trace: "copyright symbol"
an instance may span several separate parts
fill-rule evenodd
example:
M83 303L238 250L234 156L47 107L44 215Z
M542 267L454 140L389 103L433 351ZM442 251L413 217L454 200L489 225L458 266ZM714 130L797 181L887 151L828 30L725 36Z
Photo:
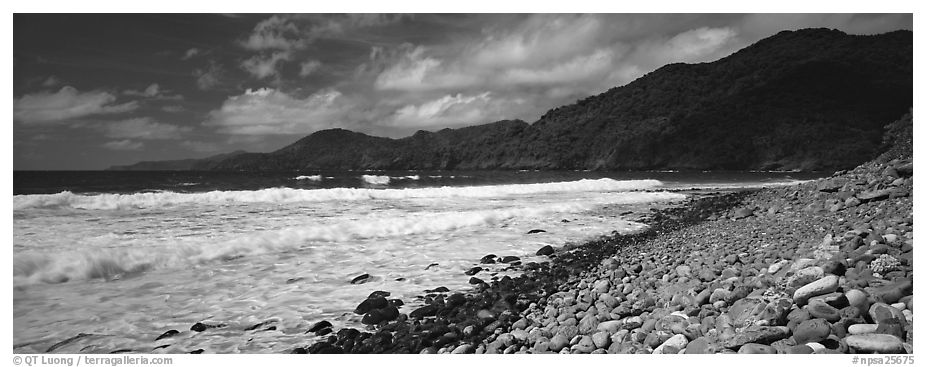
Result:
M20 356L15 356L14 355L13 360L14 365L20 365L22 362L22 357Z

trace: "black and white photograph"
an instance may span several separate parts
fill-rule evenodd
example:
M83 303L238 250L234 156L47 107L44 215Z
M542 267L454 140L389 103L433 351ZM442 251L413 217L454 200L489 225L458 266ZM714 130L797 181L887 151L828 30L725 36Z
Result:
M914 16L912 12L822 13L533 12L367 12L206 12L12 12L12 160L12 356L14 366L91 365L146 365L196 362L180 354L845 354L842 358L807 356L843 366L913 364L913 194ZM489 356L476 363L511 363ZM755 363L742 355L726 362Z

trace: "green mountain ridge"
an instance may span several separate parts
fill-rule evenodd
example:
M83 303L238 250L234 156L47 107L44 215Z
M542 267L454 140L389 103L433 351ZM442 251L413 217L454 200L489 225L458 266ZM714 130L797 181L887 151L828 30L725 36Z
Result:
M219 159L200 160L183 169L222 170L402 169L552 169L642 170L661 169L700 170L833 170L851 168L881 154L885 125L909 112L913 98L913 62L912 32L906 30L868 36L848 35L838 30L809 29L781 32L716 61L697 64L668 64L621 87L550 110L532 124L518 120L505 120L487 124L432 132L422 131L401 139L382 138L341 129L321 130L271 153L245 153ZM119 169L157 169L157 162L145 162Z

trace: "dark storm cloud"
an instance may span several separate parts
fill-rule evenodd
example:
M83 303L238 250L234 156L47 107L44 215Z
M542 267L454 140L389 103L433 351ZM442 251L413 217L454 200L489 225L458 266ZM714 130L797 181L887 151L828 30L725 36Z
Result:
M15 14L14 19L14 169L97 168L143 160L175 159L243 149L255 151L272 150L320 129L340 127L378 135L405 136L419 129L433 130L517 118L532 122L547 110L626 83L667 63L713 61L781 30L814 27L836 28L857 35L913 28L910 14L415 14L237 14L233 16L200 14L72 14Z

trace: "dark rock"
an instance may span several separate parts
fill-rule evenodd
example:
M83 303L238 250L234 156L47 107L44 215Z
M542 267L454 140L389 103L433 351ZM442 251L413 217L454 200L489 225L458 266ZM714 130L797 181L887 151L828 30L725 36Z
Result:
M352 284L362 284L369 280L370 276L369 274L363 274L354 278L349 282Z
M177 334L179 334L179 331L173 329L165 332L156 338L155 341L171 337Z
M202 354L204 351L204 349L198 349L196 350L194 350L187 353L189 354Z
M517 261L521 260L520 259L520 258L516 256L505 256L501 258L500 262L505 263L509 263Z
M322 320L314 324L307 332L311 332L314 333L319 331L320 330L333 327L333 326L330 322L326 320Z
M355 308L354 313L359 314L365 314L369 312L374 309L380 309L388 306L388 302L387 299L381 296L377 296L371 295L371 298L366 299L362 302Z
M314 332L316 336L323 336L329 334L333 331L332 328L328 327L321 329Z
M435 316L439 310L439 306L433 305L427 305L412 311L409 315L410 318L418 319L429 316Z
M208 329L225 327L227 325L223 324L205 324L201 322L198 322L192 326L190 330L197 332L202 332Z
M466 298L463 294L459 293L454 293L448 297L445 301L445 308L454 308L462 305L466 303Z
M391 306L398 308L404 305L404 302L400 299L389 299L388 302Z
M442 286L437 287L437 288L429 290L425 290L426 293L440 293L449 292L449 288Z
M292 350L291 354L308 354L308 352L305 348L301 347L297 347Z
M250 331L255 330L259 328L270 324L274 322L271 320L267 320L269 321L264 321L244 329L246 331Z
M394 320L400 316L398 309L393 306L388 306L381 309L375 309L365 314L361 321L363 324L372 325L376 325L386 321L390 321Z
M53 345L46 350L46 353L49 353L63 346L84 338L93 336L94 334L80 333L77 335L57 343Z
M383 297L388 297L392 294L391 293L387 291L378 290L373 292L366 298Z
M438 266L439 266L439 263L432 263L427 266L426 266L425 270L428 270L433 267Z
M537 256L548 256L554 253L554 250L552 246L548 245L546 245L539 249L536 253Z
M527 232L527 234L543 233L548 231L546 231L542 229L533 229Z
M165 345L160 345L153 348L152 351L159 349L166 348L170 346L172 344L163 344Z
M472 285L479 284L485 284L485 281L475 277L471 277L469 280L469 284L474 284Z
M480 263L483 264L492 264L497 263L495 259L497 256L493 254L489 254L481 258Z
M474 267L464 272L465 275L473 276L483 270L483 268L479 267Z

